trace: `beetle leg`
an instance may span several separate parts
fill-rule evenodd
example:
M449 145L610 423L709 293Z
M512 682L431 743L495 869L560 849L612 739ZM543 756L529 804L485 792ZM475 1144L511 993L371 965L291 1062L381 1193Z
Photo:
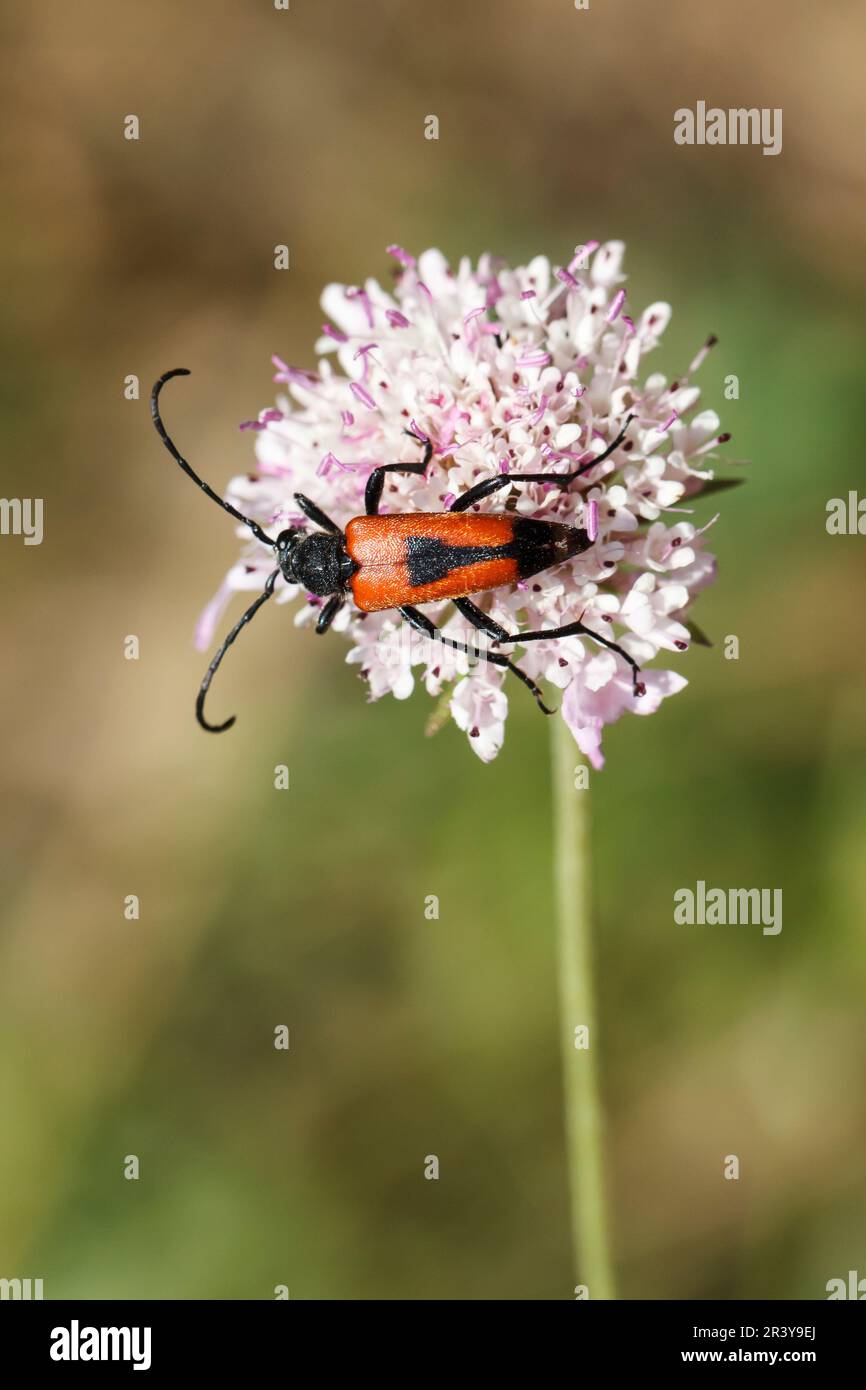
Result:
M611 456L625 440L629 425L634 418L634 414L629 414L620 432L610 445L598 456L582 464L570 474L562 475L564 483L567 487L574 479L591 470Z
M519 632L498 641L521 644L530 641L553 640L576 635L586 636L622 657L632 669L633 689L636 696L645 694L645 687L640 680L640 668L636 661L618 644L589 629L580 621L546 630Z
M425 445L422 461L414 463L403 462L381 465L372 470L368 478L365 490L365 509L367 515L377 515L384 485L385 473L399 471L421 475L425 473L433 453L433 442L428 439ZM411 438L418 438L413 434Z
M477 629L486 633L497 641L506 641L509 636L508 632L467 598L456 598L453 602L458 611Z
M316 634L321 635L327 632L335 618L344 605L345 601L344 594L337 592L330 597L320 612L315 628Z
M518 677L531 692L542 712L549 716L555 712L547 707L543 702L541 690L528 675L501 653L474 648L443 633L428 617L412 606L404 605L398 611L413 629L432 639L437 640L454 649L474 656L489 663L508 670Z
M307 517L323 530L332 534L342 534L340 527L310 499L303 494L297 492L293 498L301 510Z
M634 416L629 415L620 433L602 454L580 465L570 473L559 474L555 472L515 474L505 473L483 480L471 488L454 502L449 509L453 512L462 512L505 486L523 483L540 483L555 484L565 489L578 477L594 468L608 458L624 441L628 427Z
M464 511L498 490L513 483L524 482L556 482L559 475L547 473L543 474L500 474L477 483L452 503L449 510L455 513Z

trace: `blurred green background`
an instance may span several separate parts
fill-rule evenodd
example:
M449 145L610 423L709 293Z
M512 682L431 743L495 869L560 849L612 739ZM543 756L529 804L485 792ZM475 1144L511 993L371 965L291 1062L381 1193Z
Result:
M670 298L676 317L651 366L674 377L711 330L721 338L700 382L732 436L730 458L749 461L749 485L725 496L713 538L722 573L694 614L718 644L675 662L692 684L650 720L627 719L606 734L607 769L592 777L603 1080L608 1107L613 1228L623 1297L820 1298L828 1279L866 1268L864 649L864 538L826 535L825 502L863 484L863 55L851 3L594 0L586 13L564 0L293 2L86 3L21 7L3 18L3 495L45 498L45 544L3 538L3 918L0 953L0 1277L44 1277L46 1297L270 1298L279 1282L296 1298L527 1299L571 1297L553 940L547 731L528 700L515 699L502 756L485 768L453 727L426 740L427 696L369 706L339 637L319 644L276 609L254 627L223 677L219 706L242 716L230 737L207 739L191 719L204 659L191 648L193 622L238 550L232 529L170 465L150 426L146 392L160 370L186 364L195 375L172 399L170 423L186 453L217 487L252 464L252 438L236 426L272 401L270 353L311 367L323 284L390 274L385 244L561 261L587 237L626 239L632 303ZM699 101L784 108L784 152L675 146L672 112ZM696 882L784 889L784 931L673 925L673 891ZM276 762L290 766L291 791L273 790ZM272 269L278 242L290 245L291 272ZM721 1179L728 1153L740 1155L740 1182ZM142 400L123 399L126 374L141 377ZM725 634L740 636L740 661L723 660ZM722 399L725 374L740 376L740 400ZM423 1180L426 1154L440 1156L440 1182ZM291 1027L291 1052L272 1048L279 1023ZM123 1179L124 1155L139 1155L140 1181ZM141 660L123 660L127 633L140 636ZM122 139L128 113L142 122L138 143ZM124 920L123 900L140 895L141 920ZM439 115L439 142L423 139L425 115ZM429 893L440 895L440 921L423 917Z

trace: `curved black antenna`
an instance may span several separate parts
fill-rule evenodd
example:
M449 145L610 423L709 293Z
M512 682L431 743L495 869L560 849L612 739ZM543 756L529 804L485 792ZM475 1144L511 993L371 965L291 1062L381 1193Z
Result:
M235 722L235 715L218 725L209 724L204 715L204 702L213 677L229 647L233 644L242 629L253 617L258 610L273 594L275 583L281 572L278 568L269 575L263 591L246 611L232 629L212 659L200 687L196 701L196 717L201 727L209 732L220 733L229 729Z
M151 396L151 410L154 424L160 437L170 454L188 476L204 491L207 496L236 519L248 526L259 541L271 548L275 548L275 541L267 535L259 524L241 513L219 496L204 480L199 477L180 453L166 431L159 412L158 402L160 393L165 383L174 377L191 374L188 369L173 369L164 373L154 385Z

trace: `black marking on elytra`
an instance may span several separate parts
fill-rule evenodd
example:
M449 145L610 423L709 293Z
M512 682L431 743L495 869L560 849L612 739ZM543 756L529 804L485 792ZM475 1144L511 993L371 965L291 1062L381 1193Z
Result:
M585 530L560 523L552 523L532 518L515 518L514 535L510 551L517 559L519 578L525 579L587 550L592 544Z
M560 524L541 521L531 518L514 518L512 539L504 545L452 545L436 537L423 535L410 535L407 539L407 567L410 583L415 587L437 582L465 567L487 561L515 559L519 578L527 578L588 549L591 543L585 530Z
M478 563L514 556L515 552L512 544L501 546L471 546L447 544L436 537L423 535L410 535L407 539L407 567L410 583L416 587L440 581L456 570Z

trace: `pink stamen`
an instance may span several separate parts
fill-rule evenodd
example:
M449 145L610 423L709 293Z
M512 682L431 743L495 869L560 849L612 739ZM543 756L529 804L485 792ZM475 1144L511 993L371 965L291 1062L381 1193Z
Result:
M356 470L351 466L340 461L330 450L323 458L316 470L317 476L323 477L327 477L332 467L335 466L341 471L345 473L352 473Z
M345 293L347 299L357 299L362 303L368 322L369 327L372 328L374 323L374 317L371 302L369 296L365 290L357 286L351 286L346 288Z
M386 318L391 327L396 328L406 328L410 326L410 321L400 312L389 308L386 312Z
M542 367L550 364L552 359L549 354L541 350L537 350L527 354L516 361L517 367Z
M596 240L592 240L577 248L573 257L569 264L568 270L572 271L576 268L580 268L581 263L599 247L600 243Z
M606 317L607 323L613 323L619 315L625 301L625 291L620 289L616 294L613 300L609 311Z
M597 538L599 529L598 522L598 502L594 500L590 500L587 505L587 527L586 527L588 539L593 543Z
M343 410L341 413L341 418L344 426L349 427L354 424L354 416L349 410Z
M328 323L322 324L322 331L323 335L327 336L339 343L344 343L348 342L348 336L340 330Z
M399 245L395 244L390 244L386 249L387 253L394 257L405 268L414 268L417 263L416 259Z
M590 462L592 455L588 455L579 451L567 450L558 450L549 444L545 444L541 450L542 455L547 459L554 462L565 461L580 464Z
M346 442L358 444L363 442L378 435L379 431L377 426L371 426L368 428L360 431L352 435L344 433L344 438ZM371 460L366 460L362 459L357 461L360 463L374 462Z
M313 373L302 369L291 367L278 357L272 356L272 363L279 369L274 377L274 381L311 387L318 384L319 378Z
M363 386L356 382L350 383L350 389L353 394L367 409L376 410L376 403L371 394Z
M480 317L484 315L486 311L483 307L477 307L466 314L463 320L465 336L467 341L467 345L477 345L478 339L480 335L480 326L475 321Z
M265 429L269 423L284 418L282 411L274 408L263 411L257 420L246 421L241 423L238 427L241 431L251 430L260 431Z
M533 289L529 289L522 292L520 296L521 300L528 300L537 297L537 292Z
M694 451L692 456L696 457L708 453L713 452L719 444L727 443L730 438L729 434L724 433L715 437Z
M716 344L718 340L715 335L711 335L702 347L690 365L688 371L689 375L698 370L708 355L710 351Z

